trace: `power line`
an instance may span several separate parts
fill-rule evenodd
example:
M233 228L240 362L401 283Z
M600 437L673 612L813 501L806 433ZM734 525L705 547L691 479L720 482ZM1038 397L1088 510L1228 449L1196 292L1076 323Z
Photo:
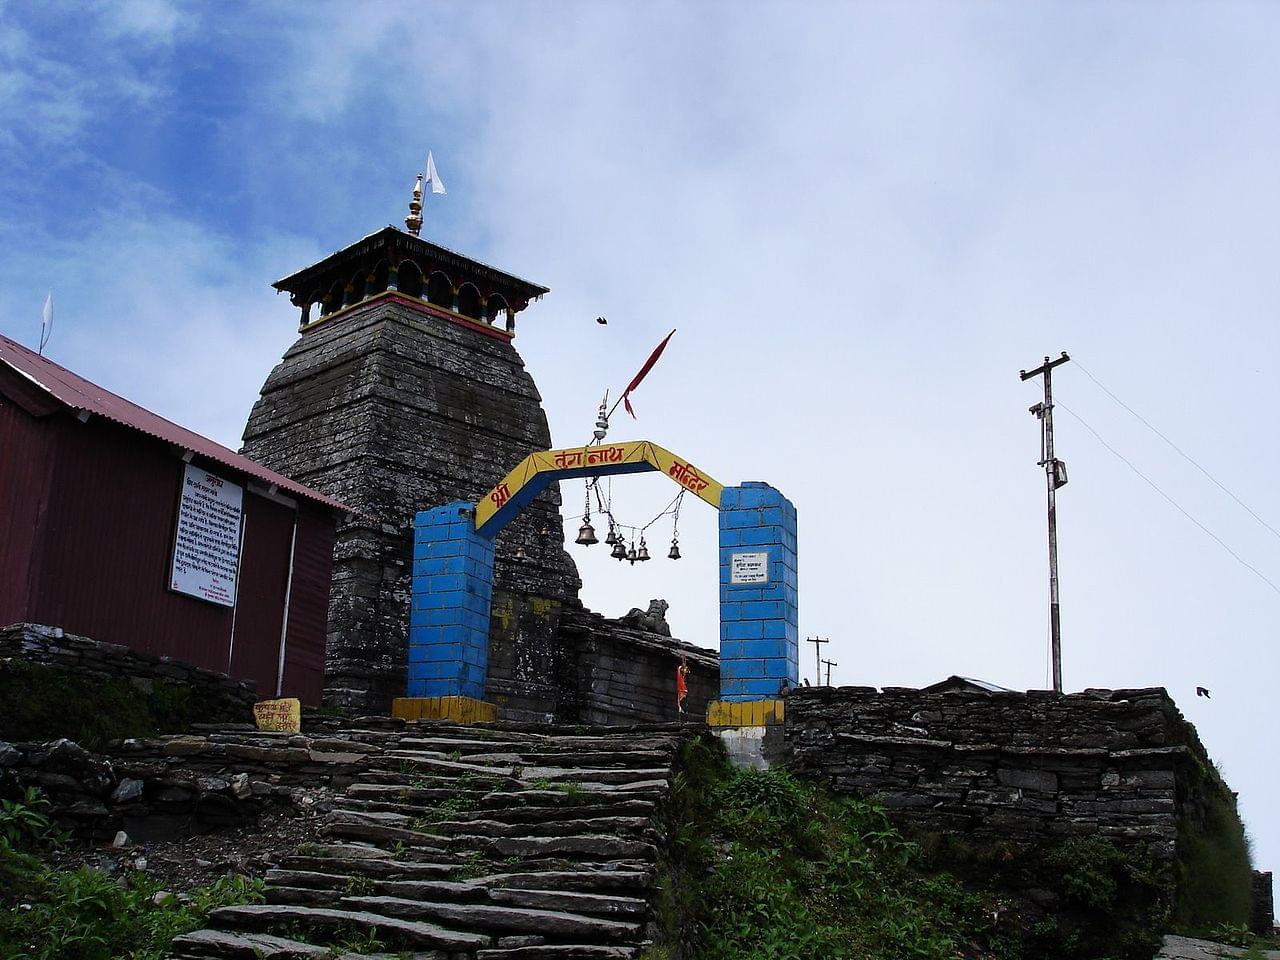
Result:
M1059 400L1054 402L1079 422L1110 452L1119 459L1170 504L1217 543L1242 565L1252 572L1275 592L1280 594L1280 587L1255 567L1244 559L1223 540L1184 508L1122 454L1109 444L1090 424Z
M1183 450L1167 436L1105 386L1087 369L1074 358L1079 369L1105 393L1149 429L1226 494L1263 526L1274 535L1280 538L1280 532L1272 526L1193 458Z

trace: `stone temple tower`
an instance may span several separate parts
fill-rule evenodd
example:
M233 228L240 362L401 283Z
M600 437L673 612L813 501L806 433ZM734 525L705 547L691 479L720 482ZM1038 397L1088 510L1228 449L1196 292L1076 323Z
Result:
M457 499L477 500L529 453L552 445L540 396L512 343L517 314L549 290L389 226L274 284L301 310L300 336L270 374L245 426L243 454L334 497L358 510L337 530L326 654L326 704L357 712L384 712L405 690L410 593L412 523L414 512ZM557 674L574 671L556 637L563 605L575 606L581 580L564 547L558 490L546 491L499 539L494 602L494 639L490 655L490 689L511 715L544 713L560 699L556 689L574 681Z

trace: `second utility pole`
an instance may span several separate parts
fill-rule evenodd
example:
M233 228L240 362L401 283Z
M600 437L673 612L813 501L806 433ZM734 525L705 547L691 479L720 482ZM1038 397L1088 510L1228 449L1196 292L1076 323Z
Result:
M1055 490L1067 482L1065 467L1054 455L1053 425L1053 412L1051 372L1054 367L1068 362L1069 356L1063 351L1060 358L1051 361L1047 355L1042 366L1032 371L1019 371L1023 381L1042 375L1044 383L1044 402L1030 408L1030 412L1042 421L1042 455L1040 463L1046 470L1050 585L1050 616L1053 688L1055 693L1062 694L1061 646L1057 550L1056 509Z

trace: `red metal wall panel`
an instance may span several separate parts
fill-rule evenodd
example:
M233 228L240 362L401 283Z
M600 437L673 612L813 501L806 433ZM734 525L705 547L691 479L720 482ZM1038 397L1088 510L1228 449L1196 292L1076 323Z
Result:
M322 695L327 618L332 569L334 522L330 514L305 503L300 506L286 646L286 656L282 695L299 697L305 704L320 705Z
M259 699L268 699L276 696L285 603L295 511L284 505L246 491L244 498L244 536L237 595L230 674L256 681Z
M4 394L0 392L0 625L31 619L28 613L30 588L31 560L36 544L39 517L44 507L52 449L49 435L41 426L41 422Z
M232 609L167 590L183 463L166 444L97 416L82 424L64 410L37 419L5 393L13 384L0 383L0 624L26 619L105 641L255 680L261 697L275 696L280 667L280 645L295 509L248 491L245 477L212 463L210 470L246 487L244 501L245 530L232 657ZM334 524L328 509L300 501L282 692L314 705L320 703Z
M80 634L219 671L226 671L231 625L231 609L167 590L175 517L183 464L161 444L124 427L96 417L83 424L62 413L48 419L58 438L49 503L34 557L37 580L32 589L31 619Z

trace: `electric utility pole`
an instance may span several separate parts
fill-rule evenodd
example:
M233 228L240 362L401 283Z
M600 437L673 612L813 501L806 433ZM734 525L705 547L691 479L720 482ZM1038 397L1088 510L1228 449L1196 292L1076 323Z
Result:
M817 664L816 683L817 687L822 685L822 669L821 644L828 643L829 639L820 638L816 637L807 638L805 642L812 642L815 646L815 653Z
M826 686L831 687L831 668L839 664L837 662L830 660L821 660L822 664L826 667Z
M1032 371L1019 371L1023 381L1042 375L1044 386L1044 400L1029 409L1041 422L1042 443L1040 464L1046 472L1049 558L1050 616L1053 686L1054 693L1062 693L1061 651L1055 491L1067 483L1066 465L1054 457L1053 411L1051 373L1053 368L1070 361L1065 351L1059 358L1052 361L1047 355L1042 366Z

